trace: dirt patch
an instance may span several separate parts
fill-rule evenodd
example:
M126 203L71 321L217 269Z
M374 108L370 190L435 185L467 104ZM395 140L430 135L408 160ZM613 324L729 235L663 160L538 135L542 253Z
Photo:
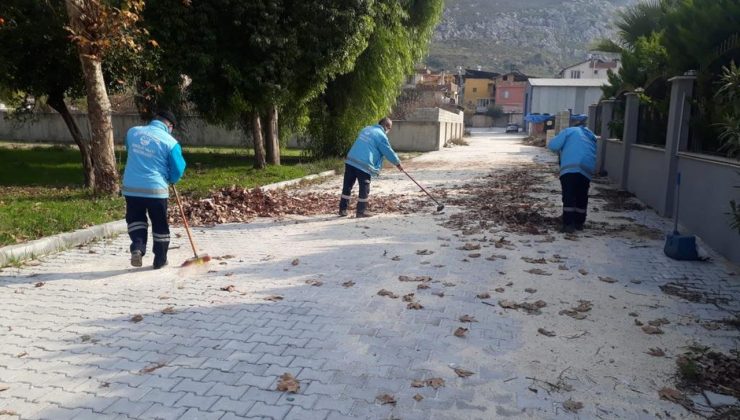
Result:
M682 279L681 282L669 282L658 287L666 294L676 296L691 302L707 304L725 305L733 300L731 297L705 291L705 287L701 284L697 284L686 279Z

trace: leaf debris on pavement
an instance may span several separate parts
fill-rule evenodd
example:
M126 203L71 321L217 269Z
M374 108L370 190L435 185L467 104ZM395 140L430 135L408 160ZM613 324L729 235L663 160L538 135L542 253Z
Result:
M399 296L390 291L385 289L381 289L381 290L377 292L377 295L382 296L389 297L393 299L399 298L397 297Z
M463 368L459 368L455 367L457 368L453 368L454 372L460 377L465 378L474 375L474 372L467 370Z
M141 314L137 314L131 317L130 322L137 323L142 321L143 320L143 316Z
M556 336L556 333L552 331L547 330L544 328L540 328L536 331L539 333L548 337L552 337Z
M229 285L225 286L222 286L220 289L221 291L232 292L236 291L236 287L233 285Z
M395 397L390 394L381 394L376 397L377 400L381 402L381 405L389 404L394 405L397 403Z
M477 298L482 299L489 299L491 297L489 293L488 292L484 292L476 295Z
M173 306L169 306L161 310L161 313L164 314L173 314L177 312Z
M323 285L323 283L322 281L311 279L313 280L306 280L305 283L311 286L318 287Z
M652 335L659 334L663 334L663 330L657 327L650 325L644 325L641 327L644 333Z
M346 288L347 288L351 287L355 285L355 282L353 281L347 281L343 283L342 282L342 286Z
M607 276L598 276L598 279L603 282L608 283L616 283L617 281L617 280L611 277Z
M535 269L523 270L531 274L546 276L550 276L553 274L547 271L537 268Z
M584 406L582 402L578 402L571 399L568 399L563 403L563 407L568 411L572 412L576 412L583 408L583 406Z
M300 385L299 381L290 374L286 372L282 375L279 378L276 389L277 391L293 393L297 393L300 389Z
M148 367L141 369L140 372L142 374L146 374L154 372L154 371L163 367L167 364L163 362L158 362Z
M469 328L459 327L454 331L454 336L462 338L464 338L469 330L467 329Z
M280 301L284 299L283 296L277 295L270 295L264 298L263 299L263 300L277 302L275 301Z
M407 306L408 309L418 310L423 309L423 305L422 305L418 302L409 302Z
M459 319L460 322L467 322L471 323L474 322L478 322L474 316L468 315L466 314L459 317Z

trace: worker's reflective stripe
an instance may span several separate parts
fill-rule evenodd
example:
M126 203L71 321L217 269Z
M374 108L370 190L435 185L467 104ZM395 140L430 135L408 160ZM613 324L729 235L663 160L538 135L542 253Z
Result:
M367 198L360 198L359 197L358 202L364 203L368 202L369 199Z
M128 229L129 234L130 233L137 230L147 230L148 226L147 222L134 222L127 225Z
M583 213L583 214L587 213L587 210L585 209L577 208L576 207L574 211L578 213Z
M343 199L350 200L351 198L351 196L342 194L341 197Z
M158 234L154 233L152 234L154 242L169 242L170 240L170 235L168 234Z
M168 194L168 189L164 188L158 188L152 189L144 188L128 187L124 185L122 188L122 193L132 193L153 194L160 195L164 194Z
M584 214L588 212L586 211L588 210L575 207L563 207L563 211L566 212L571 212L584 213Z

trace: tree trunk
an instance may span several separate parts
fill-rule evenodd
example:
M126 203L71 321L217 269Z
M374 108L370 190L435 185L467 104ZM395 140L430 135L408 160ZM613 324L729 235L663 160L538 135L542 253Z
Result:
M91 130L91 158L94 169L94 179L93 190L96 195L114 195L120 192L119 177L115 159L110 101L106 89L101 60L83 44L77 47L83 73L87 96L88 114ZM71 27L80 33L82 26L80 15L86 6L79 0L67 0L66 5Z
M278 108L274 105L269 108L267 116L266 135L265 144L266 142L267 156L267 163L274 165L280 165L280 150L278 120Z
M86 139L84 139L80 130L76 122L70 112L61 94L51 94L48 98L48 104L61 115L72 137L77 145L80 152L83 166L84 182L85 188L92 188L94 180L94 170L90 153L90 146Z
M266 165L265 152L265 146L263 134L261 121L259 113L255 111L251 115L251 126L255 156L254 161L254 168L259 169L264 169Z

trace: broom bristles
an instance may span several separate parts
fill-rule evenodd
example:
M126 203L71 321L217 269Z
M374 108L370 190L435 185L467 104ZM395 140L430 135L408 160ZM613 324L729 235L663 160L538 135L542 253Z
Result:
M181 267L185 267L193 265L201 265L207 263L211 260L210 256L206 254L207 255L202 255L190 258L184 262L181 266Z

